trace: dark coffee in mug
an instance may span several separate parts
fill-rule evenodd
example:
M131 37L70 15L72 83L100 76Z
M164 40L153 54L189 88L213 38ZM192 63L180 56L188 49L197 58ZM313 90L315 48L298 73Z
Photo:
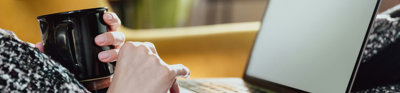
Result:
M107 8L91 8L93 9L88 9L65 12L46 15L40 16L37 18L39 22L42 35L42 39L44 47L44 53L46 54L66 68L75 75L75 76L84 86L90 90L95 90L109 87L110 81L110 77L113 73L113 65L109 63L105 63L101 62L98 58L98 53L102 51L107 50L111 48L111 46L105 46L101 47L96 45L93 39L98 35L102 33L107 32L107 25L104 21L102 16L107 10Z

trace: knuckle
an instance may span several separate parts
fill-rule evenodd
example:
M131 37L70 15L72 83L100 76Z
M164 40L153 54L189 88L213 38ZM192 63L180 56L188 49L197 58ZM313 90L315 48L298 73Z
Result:
M146 44L151 45L155 45L151 42L143 42Z
M147 55L148 60L151 62L155 62L155 63L159 62L155 56L153 55Z
M146 45L152 49L155 49L155 45L151 42L144 42Z
M147 46L141 43L135 43L136 47L141 48L145 48L141 50L147 50L146 47Z
M123 33L121 32L116 31L114 32L110 32L112 35L112 39L114 43L115 44L119 44L125 41L125 37Z
M148 55L148 59L150 63L151 62L157 65L158 66L163 66L160 64L160 60L154 55Z
M134 42L129 41L125 43L121 48L121 50L123 50L131 48L135 48L136 47L134 43Z
M149 50L148 45L147 47L144 43L140 42L134 42L134 45L136 49L136 52L145 53L143 54L147 54L152 50Z
M111 49L113 50L108 50L111 55L113 56L117 56L119 51L118 49Z
M119 32L119 36L120 36L122 41L124 42L125 40L125 34L121 32L117 31L118 34Z
M176 77L176 71L174 70L170 70L168 73L168 77L172 78Z
M119 26L121 23L121 22L119 18L115 13L111 13L113 17L114 18L118 21L116 22Z
M166 66L168 69L168 73L169 77L175 77L176 71L175 69L168 66Z
M106 35L108 39L107 38L108 42L111 42L111 44L114 40L115 42L115 37L113 33L111 32L106 32Z

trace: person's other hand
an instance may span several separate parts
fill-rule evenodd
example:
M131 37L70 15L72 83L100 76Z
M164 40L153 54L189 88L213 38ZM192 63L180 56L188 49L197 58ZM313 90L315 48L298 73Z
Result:
M117 62L112 82L108 90L108 93L134 93L132 92L139 93L167 93L169 89L170 93L179 93L179 88L175 78L178 76L187 77L190 75L190 71L184 66L180 64L174 65L169 65L164 62L158 55L154 46L152 43L144 42L146 43L140 42L126 42L121 48L119 53Z
M105 62L111 62L117 59L118 55L118 49L122 46L125 41L125 37L123 33L118 31L119 27L121 26L121 22L117 15L116 14L111 12L104 13L103 18L103 19L108 26L108 32L101 34L95 37L95 43L99 46L107 46L111 45L114 46L114 49L103 51L98 54L98 57L100 61ZM44 52L43 45L41 41L34 46L37 48L42 52Z

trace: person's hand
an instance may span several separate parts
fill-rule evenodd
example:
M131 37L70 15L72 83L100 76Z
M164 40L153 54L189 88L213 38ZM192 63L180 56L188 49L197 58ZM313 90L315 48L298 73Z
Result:
M99 46L107 46L111 45L114 46L114 49L103 51L98 54L98 57L100 61L105 62L111 62L117 59L118 50L123 44L125 40L125 37L123 33L118 31L119 27L121 26L121 22L117 15L116 14L111 12L104 13L103 18L103 19L108 26L108 32L101 34L95 37L95 43ZM35 45L36 49L37 48L42 52L44 51L42 42L40 42Z
M190 75L190 71L184 66L180 64L174 65L169 65L164 62L158 55L154 46L152 43L144 42L146 43L140 42L126 42L121 48L119 53L117 62L112 82L108 90L108 93L134 93L132 92L139 93L167 93L169 89L171 93L179 93L179 88L175 78L178 76L187 77Z

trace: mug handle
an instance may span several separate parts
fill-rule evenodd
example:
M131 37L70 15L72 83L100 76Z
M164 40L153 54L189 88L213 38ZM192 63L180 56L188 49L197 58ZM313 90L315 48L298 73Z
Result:
M74 46L75 46L73 42L73 31L75 31L72 20L66 20L56 26L55 28L56 34L55 32L56 38L55 36L56 40L55 44L61 48L58 52L60 56L61 56L63 60L72 60L74 64L73 68L74 67L75 68L80 65L78 64L73 52L73 50L75 50Z

